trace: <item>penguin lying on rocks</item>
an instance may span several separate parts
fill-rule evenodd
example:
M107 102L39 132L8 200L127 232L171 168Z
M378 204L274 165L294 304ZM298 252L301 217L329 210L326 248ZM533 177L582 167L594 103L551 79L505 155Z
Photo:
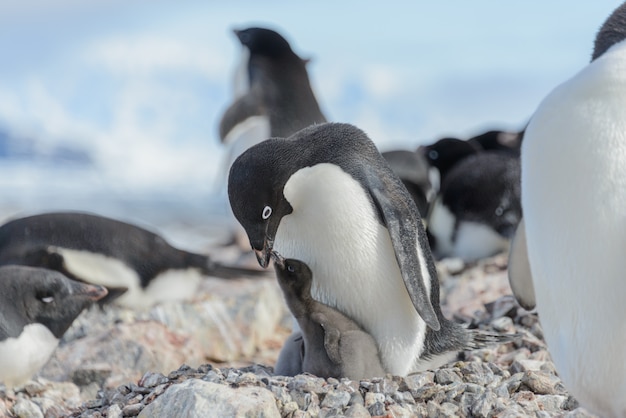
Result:
M93 214L73 212L61 212L36 215L13 220L0 227L0 265L15 264L46 268L58 271L71 278L87 283L103 285L108 288L110 296L107 300L130 308L145 308L164 301L188 299L194 295L200 282L205 275L230 279L239 277L264 275L263 271L223 265L213 261L208 256L180 250L170 245L161 236L137 226Z
M26 382L46 364L56 348L61 337L80 313L91 304L107 295L106 288L74 281L57 272L46 269L21 266L1 266L0 271L0 382L9 387L20 385Z

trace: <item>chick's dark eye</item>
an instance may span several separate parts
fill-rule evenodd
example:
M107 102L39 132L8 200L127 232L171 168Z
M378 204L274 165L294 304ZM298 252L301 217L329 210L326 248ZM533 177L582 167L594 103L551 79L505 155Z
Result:
M291 265L287 265L287 269L290 273L294 273L295 272L295 268L294 266L290 264Z
M433 160L437 159L439 155L437 151L433 150L432 150L428 152L428 154L429 158Z

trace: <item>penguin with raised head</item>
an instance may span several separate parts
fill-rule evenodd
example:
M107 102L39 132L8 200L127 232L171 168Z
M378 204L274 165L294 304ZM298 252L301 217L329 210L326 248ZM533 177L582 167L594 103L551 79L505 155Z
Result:
M567 389L589 411L602 416L626 416L626 334L624 307L626 259L624 252L626 245L626 4L622 4L610 15L597 34L591 63L570 79L557 87L542 101L527 127L522 147L522 201L526 247L534 291L534 298L547 345L557 370Z
M470 143L478 145L482 150L489 151L497 151L510 153L519 157L521 145L523 138L523 132L514 132L498 130L491 130L472 137L467 140Z
M323 378L333 377L338 378L345 377L356 380L384 376L385 373L381 364L375 340L351 319L339 311L314 300L311 295L312 273L306 264L294 259L285 259L273 250L272 254L278 282L283 292L287 305L299 324L302 335L301 361L302 365L300 372L307 372Z
M0 265L15 264L46 268L59 271L68 277L88 283L106 286L110 293L109 301L131 308L146 308L160 302L189 299L195 295L200 281L206 276L229 278L262 275L262 271L220 264L205 255L188 252L172 246L160 236L141 227L98 215L76 212L58 212L41 214L12 220L0 227Z
M423 156L431 167L437 171L438 184L442 185L447 175L456 164L468 156L481 152L482 150L479 144L473 143L453 137L442 138L431 144L418 147L417 152Z
M438 366L454 358L460 350L476 345L480 339L476 333L446 319L440 309L438 278L418 210L405 188L365 133L350 124L327 123L306 128L287 138L273 138L254 146L241 155L231 167L228 190L233 212L246 231L260 265L266 268L273 248L286 257L298 259L307 264L313 273L312 295L315 299L340 311L351 318L376 340L384 370L395 375L401 375ZM291 343L282 352L296 351Z
M91 304L108 294L106 288L82 283L69 279L58 272L45 269L22 266L1 266L0 271L0 382L9 387L20 385L26 382L45 365L58 345L59 340L79 314Z
M237 156L251 146L273 136L286 137L309 125L327 121L321 111L312 89L306 67L307 61L298 56L284 37L274 30L256 27L252 27L234 31L242 46L242 56L240 65L236 72L235 99L222 116L219 127L219 133L221 141L230 147L228 168Z

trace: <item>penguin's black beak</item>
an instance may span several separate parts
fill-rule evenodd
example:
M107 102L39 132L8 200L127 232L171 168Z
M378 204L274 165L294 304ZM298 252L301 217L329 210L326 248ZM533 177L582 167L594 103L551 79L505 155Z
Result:
M78 295L82 295L89 299L93 301L97 301L103 298L108 294L108 290L104 287L99 285L95 285L78 282L75 282L72 287L72 293Z
M261 243L255 243L251 242L251 245L255 253L257 260L259 264L262 268L266 268L269 264L270 259L273 247L273 241L266 236Z

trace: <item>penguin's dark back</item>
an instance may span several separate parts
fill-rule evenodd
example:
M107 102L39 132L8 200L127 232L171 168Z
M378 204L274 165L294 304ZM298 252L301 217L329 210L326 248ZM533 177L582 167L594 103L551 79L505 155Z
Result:
M23 263L25 257L37 250L45 251L50 246L101 254L105 256L122 260L137 271L144 282L169 267L185 267L187 257L187 253L174 248L158 235L142 228L116 220L86 213L50 213L13 220L0 227L0 264L26 264L45 267L50 267L34 260L27 263Z
M455 166L450 172L442 186L443 203L461 220L474 221L491 220L491 224L503 235L508 236L513 232L514 228L521 217L521 184L520 159L508 153L504 152L485 152L468 157Z

